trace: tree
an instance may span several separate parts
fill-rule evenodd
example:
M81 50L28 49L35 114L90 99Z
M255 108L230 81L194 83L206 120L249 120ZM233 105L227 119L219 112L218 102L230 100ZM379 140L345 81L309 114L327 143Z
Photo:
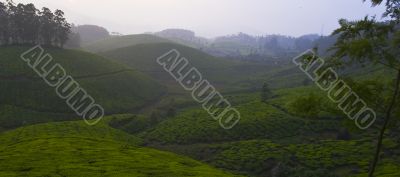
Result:
M23 30L23 34L21 34L21 38L23 39L23 43L35 44L38 40L39 36L40 24L39 19L37 14L38 10L36 8L33 4L28 4L26 5L19 5L22 9L22 16L23 24L21 25Z
M79 33L71 32L69 35L68 40L65 45L68 48L79 48L81 45L81 38Z
M318 117L318 116L321 111L322 107L322 97L318 96L313 93L309 93L308 95L299 96L290 103L289 104L289 110L297 115L298 115L305 118L314 118Z
M63 47L63 46L67 41L69 37L71 26L64 17L64 13L60 10L56 10L54 14L47 8L45 6L41 12L32 4L14 4L12 0L8 0L7 3L0 2L0 45L17 44L39 44L59 46Z
M162 119L162 118L161 114L157 111L153 111L150 116L149 119L150 126L151 124L152 126L158 124Z
M277 36L273 36L269 39L271 40L266 41L264 45L264 47L265 49L275 51L279 49L278 37Z
M11 1L8 1L7 6L7 17L8 21L7 28L8 29L7 34L7 44L10 43L16 43L18 38L18 34L16 24L16 8L15 4Z
M168 117L172 117L176 116L177 112L176 114L176 109L174 107L170 107L167 111L166 116Z
M45 7L44 7L40 13L40 21L42 29L41 30L41 35L43 44L51 46L53 42L55 34L56 34L55 22L53 21L54 15L51 11L51 10Z
M56 25L55 32L56 33L55 44L60 46L62 48L67 41L69 37L68 35L71 33L71 26L66 20L63 16L64 16L64 12L60 10L56 10L54 14L54 20Z
M8 11L6 4L0 2L0 24L3 24L1 25L0 26L0 45L3 44L7 44L8 42L8 14L7 9Z
M340 28L334 31L333 35L338 35L339 37L333 48L334 54L334 60L340 61L342 66L347 66L356 63L363 65L366 64L380 64L396 72L394 88L385 110L383 123L380 129L374 157L371 164L369 172L369 177L373 177L379 158L382 147L382 143L383 137L393 114L399 92L400 76L400 52L399 48L400 44L400 31L398 30L400 19L400 0L386 0L386 12L382 15L390 20L383 22L376 21L375 17L365 17L364 19L356 21L350 21L343 19L339 20ZM371 0L374 6L380 5L384 0Z
M297 50L302 51L304 51L308 49L313 47L313 41L304 37L299 37L301 38L298 38L295 40L295 44L294 44Z
M261 91L261 101L263 102L267 102L268 99L272 97L273 94L269 87L270 86L266 83L264 83Z

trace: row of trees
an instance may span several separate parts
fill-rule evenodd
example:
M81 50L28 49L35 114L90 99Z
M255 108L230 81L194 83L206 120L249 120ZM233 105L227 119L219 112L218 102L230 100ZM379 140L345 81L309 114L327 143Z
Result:
M57 10L53 13L49 8L43 7L42 10L38 10L33 4L16 4L11 1L13 0L8 0L4 3L0 1L0 45L25 44L38 44L63 47L67 41L71 30L71 26L64 17L64 12L60 10Z

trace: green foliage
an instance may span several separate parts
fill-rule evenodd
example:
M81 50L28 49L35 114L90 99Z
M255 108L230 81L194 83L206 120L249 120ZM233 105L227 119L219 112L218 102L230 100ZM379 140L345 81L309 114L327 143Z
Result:
M118 118L112 118L108 123L111 127L122 130L128 133L133 134L141 132L147 129L151 126L151 122L149 118L150 117L145 116L131 115L127 115L126 117Z
M212 168L204 164L188 158L148 148L142 148L137 146L141 141L137 138L110 127L103 123L98 124L95 126L89 126L82 122L64 122L60 123L43 124L16 129L16 130L0 134L0 176L107 176L217 176L235 176ZM114 116L114 118L122 118L126 116Z
M356 93L370 106L368 107L374 108L374 110L380 113L382 113L385 111L385 107L388 105L391 93L391 91L388 87L388 85L394 85L387 82L386 82L382 79L367 79L369 80L356 81L352 80L348 80L346 81L355 93Z
M43 112L27 109L22 108L10 105L1 105L0 108L0 132L2 132L1 129L3 129L7 130L22 126L27 125L45 122L52 122L69 120L73 119L77 119L75 115L73 114L58 113L48 112Z
M153 111L149 117L148 120L149 118L150 125L155 125L159 123L162 119L162 116L160 112L158 111Z
M179 147L171 147L172 151L176 151L190 156L194 158L204 160L217 167L251 176L308 176L312 177L327 176L331 177L352 176L357 176L362 174L368 168L370 159L369 155L373 150L372 144L367 140L338 141L336 140L324 140L306 143L290 144L281 144L263 139L233 142L216 144L198 144ZM387 161L379 167L377 174L382 177L391 175L395 176L398 172L392 168L399 166L393 164L395 161ZM391 159L397 159L397 156Z
M49 9L43 6L42 10L37 9L32 3L26 4L19 3L14 5L13 1L7 1L7 3L0 2L0 21L2 25L0 28L0 45L29 44L42 44L50 46L50 45L63 47L66 42L71 31L71 26L64 17L64 12L60 10L56 10L54 13Z
M169 108L167 111L166 116L169 117L173 117L177 115L176 109L174 108Z
M267 102L268 99L272 97L273 94L269 87L270 86L266 83L264 83L261 91L261 101L263 102Z
M177 94L187 93L187 91L183 90L179 84L158 64L156 60L157 58L173 49L179 50L181 57L185 57L189 61L189 65L198 69L202 75L204 80L206 79L221 92L236 92L240 90L248 90L251 88L261 87L267 78L272 80L274 75L278 72L281 72L287 76L288 71L286 71L289 66L277 66L274 64L270 64L248 63L214 57L193 48L171 43L160 43L156 44L141 44L117 49L101 53L103 55L107 57L112 58L135 69L151 76L155 79L169 88L170 93ZM271 88L276 86L278 83L282 83L278 80L273 80L270 84ZM288 78L284 78L288 83L290 79L296 80L291 76ZM296 72L295 77L299 76ZM305 76L302 73L300 76Z
M390 68L399 69L399 61L397 57L398 53L397 51L396 38L391 37L393 33L397 34L394 23L377 22L374 18L365 17L363 20L353 21L342 19L338 23L342 26L334 31L333 35L339 35L338 39L333 48L335 60L340 60L343 64L350 64L355 62L364 63L368 63L367 61L377 64L381 64ZM351 59L348 61L341 59L347 56Z
M72 76L96 101L104 107L107 113L116 113L129 112L133 110L141 108L149 102L157 99L165 92L165 88L147 76L131 69L102 57L88 53L74 50L65 50L50 48L44 49L51 54L56 62L65 68L66 72ZM31 123L46 122L50 119L50 115L54 120L65 120L77 117L64 101L57 96L54 88L50 87L41 79L33 71L19 56L30 48L24 47L2 47L0 50L0 95L1 105L8 105L13 108L1 106L4 110L0 111L10 115L2 117L0 126L12 127L11 125L19 125L23 122ZM13 111L14 109L23 110L19 112ZM36 118L39 113L40 118ZM12 115L16 117L9 117ZM37 113L31 114L33 112Z
M238 124L230 130L226 130L220 127L218 122L210 117L207 112L201 109L190 109L182 112L175 117L165 120L152 129L142 134L141 134L148 143L175 144L182 144L205 143L226 141L243 140L262 138L266 138L276 140L282 140L298 136L299 134L312 136L316 133L320 133L329 130L335 130L338 126L339 122L330 120L305 120L295 117L293 117L277 107L257 101L253 101L249 103L242 104L236 107L241 114L241 118Z
M382 14L389 19L385 22L376 22L375 17L369 18L368 16L361 20L350 22L342 18L339 22L341 27L332 33L339 36L337 41L332 49L334 50L334 60L342 62L345 66L351 63L357 62L363 65L364 63L381 64L388 68L393 69L397 72L396 80L390 101L387 107L384 107L385 111L384 121L379 134L374 156L368 176L373 177L377 165L382 147L382 142L385 131L389 124L400 90L400 62L398 46L398 40L397 35L399 31L398 25L400 24L400 11L399 9L400 1L396 0L386 0L386 13ZM376 5L380 4L383 0L372 0L373 4Z
M294 99L290 104L289 102L289 110L299 116L307 118L316 118L322 110L323 108L322 102L322 98L317 95L313 93L310 93L306 96L302 96L295 98Z

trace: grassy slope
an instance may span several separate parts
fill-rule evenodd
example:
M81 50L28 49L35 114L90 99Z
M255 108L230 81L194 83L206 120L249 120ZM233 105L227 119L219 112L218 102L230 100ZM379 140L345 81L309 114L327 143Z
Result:
M264 82L268 82L272 88L292 87L300 85L306 77L303 73L288 61L284 60L284 64L268 63L262 63L242 62L218 58L209 55L199 50L178 44L170 43L148 43L146 44L140 44L112 50L105 52L100 52L100 54L116 60L151 76L164 85L168 87L169 97L165 97L166 103L174 102L179 107L183 107L194 104L188 92L182 89L181 86L155 61L158 57L172 49L177 49L181 54L181 56L187 58L192 66L196 67L202 74L204 79L206 79L222 93L240 92L257 89L261 87ZM162 108L164 103L159 104Z
M268 172L271 163L273 168L280 162L294 161L294 166L302 166L299 170L292 172L298 176L306 173L301 168L305 168L306 172L316 171L315 175L326 174L328 169L341 176L346 176L350 174L363 176L370 156L370 140L334 141L336 134L323 136L325 131L336 131L342 122L325 120L317 121L297 118L269 104L265 104L254 100L258 99L258 94L242 95L234 95L228 98L239 108L242 115L242 121L231 131L225 131L218 126L218 122L214 121L203 111L199 109L193 109L185 111L174 118L169 119L147 132L142 134L146 141L154 143L177 144L188 144L185 148L189 151L188 155L195 154L196 145L191 144L201 142L208 143L223 142L219 145L208 144L200 148L200 155L207 158L198 158L219 167L248 174L263 176ZM206 57L199 54L198 61L199 70L216 70L217 74L207 73L217 83L227 86L231 83L239 83L251 73L262 67L249 65L248 71L235 63L231 65L217 63L209 64ZM138 70L152 69L156 72L158 66L149 63L150 55L155 57L169 50L170 44L147 44L116 50L121 52L116 54L125 55L120 58L128 58L130 50L137 54L143 67L136 66ZM281 68L281 72L271 71L267 74L259 73L253 78L245 79L244 83L248 81L251 86L253 80L257 81L259 74L267 79L281 83L280 87L288 87L294 85L290 79L300 77L303 73L292 73L296 68L287 67ZM284 108L293 97L305 93L309 88L284 89L277 92L280 97L271 101L276 104ZM396 176L398 165L397 157L385 160L385 164L379 167L378 174L382 176ZM223 67L236 69L225 69L223 74L217 75ZM390 148L395 149L399 146L394 143ZM222 143L226 141L240 141L231 143ZM187 56L195 53L188 50ZM237 70L243 75L235 75ZM212 151L212 155L202 153ZM80 144L91 144L85 141ZM147 72L154 75L158 75L153 72ZM108 152L106 148L100 151ZM116 137L125 137L118 134ZM317 139L330 139L321 141ZM302 143L305 138L307 143ZM321 167L325 170L318 171ZM296 78L296 82L302 81ZM60 147L51 146L55 149ZM290 158L295 156L295 160ZM153 48L150 46L159 46Z
M241 114L241 119L238 125L231 130L225 130L220 127L217 121L213 120L205 111L200 108L193 108L183 111L175 117L166 120L155 127L142 134L147 141L151 143L162 144L181 144L204 143L258 139L268 139L282 142L300 142L305 139L335 139L340 129L345 127L352 130L357 130L354 125L354 121L350 120L344 115L336 115L336 111L332 113L321 111L319 119L313 118L300 118L294 115L295 113L287 106L297 97L311 93L319 95L324 101L324 106L330 106L332 109L337 106L330 102L327 97L327 93L320 90L315 86L310 85L300 87L288 88L275 90L276 97L273 98L266 104L259 101L260 97L259 93L225 94L224 96L238 109ZM290 83L291 80L284 80L285 74L278 72L272 78L281 77L280 83ZM371 73L361 79L370 79L381 74L381 71ZM363 133L364 135L373 132ZM355 76L359 77L359 74ZM354 133L360 133L359 131Z
M325 176L334 177L350 176L365 177L367 172L373 149L373 144L367 139L361 140L351 140L347 141L335 140L327 140L302 143L281 144L273 142L270 140L255 140L243 141L215 144L198 144L179 146L174 145L163 148L201 160L220 168L252 176L270 176L274 173L278 173L282 176L307 176L314 177ZM399 175L397 168L399 168L399 156L393 154L382 161L378 167L377 176L382 177ZM385 152L395 152L399 145L394 145L393 139L385 139Z
M89 126L81 122L67 122L40 124L21 128L0 134L0 176L84 176L88 177L93 176L233 176L233 175L214 169L206 165L191 159L181 156L148 148L139 147L140 139L109 127L104 121L94 126ZM125 116L120 114L118 117Z
M323 133L337 130L340 125L338 121L332 120L315 120L296 118L273 106L268 104L262 103L258 101L254 101L236 106L241 114L240 122L231 130L225 130L219 126L218 122L211 118L204 110L198 109L192 109L185 111L177 116L167 120L158 125L153 129L143 134L143 135L148 142L152 142L164 144L178 144L207 143L242 140L261 139L265 138L280 141L287 139L291 141L295 140L299 141L304 137L312 137Z
M240 123L231 130L225 130L219 127L217 122L212 119L200 109L188 110L173 118L167 120L146 132L141 134L146 142L158 148L189 156L206 162L217 167L253 176L268 176L277 171L284 176L355 176L359 177L366 176L366 172L373 153L374 129L367 132L361 131L351 131L351 140L336 140L340 128L346 127L355 127L354 122L345 117L338 119L303 119L292 116L276 107L253 100L258 99L258 94L242 94L229 97L237 106L242 116ZM399 144L395 137L387 137L384 141L384 159L378 168L377 176L394 176L399 175L397 170L400 159ZM318 94L323 94L323 92L317 92L315 88L305 87L277 91L278 97L271 100L271 104L277 105L284 109L290 97L306 94L311 90Z
M130 35L114 37L94 42L82 47L86 50L94 52L102 52L109 51L114 49L126 47L139 44L158 43L166 42L170 42L169 40L156 36L148 34L140 34L136 35Z
M313 93L321 96L329 104L327 93L320 90L315 86L309 86L280 89L275 91L276 97L272 98L268 104L259 102L259 93L248 93L228 95L228 99L238 108L242 116L240 123L231 130L224 130L218 126L218 122L214 121L210 116L200 109L187 110L175 117L168 119L157 126L141 134L147 142L156 147L187 155L206 162L218 167L248 175L261 176L271 175L271 171L287 171L286 176L301 176L306 174L310 176L366 176L366 172L373 153L375 134L374 128L362 132L356 128L353 121L342 115L326 112L320 113L321 119L307 119L295 117L287 106L296 97ZM385 158L378 168L377 176L398 176L400 154L398 150L399 142L394 136L385 138L384 153ZM361 80L381 78L383 74L388 77L391 73L373 69L366 74L357 70L351 73L354 79ZM341 128L347 128L350 132L352 139L347 141L335 140ZM289 82L284 79L280 82ZM337 106L333 104L329 106Z
M157 99L164 91L164 87L145 75L132 69L96 55L80 51L72 50L50 49L46 49L53 57L55 61L61 64L65 69L68 74L72 75L89 94L99 103L105 108L106 113L125 112L132 111L141 107L153 100ZM73 113L63 100L56 95L54 88L50 87L33 72L19 56L29 48L26 47L4 47L0 49L0 89L1 111L0 126L15 127L18 125L49 121L50 116L57 117L57 120L75 117ZM60 116L53 116L56 114Z
M134 68L150 75L154 78L164 83L172 88L172 90L177 91L178 84L163 69L156 61L158 57L173 49L177 49L181 53L181 57L187 58L191 66L195 67L202 73L204 78L209 80L213 85L220 89L231 91L246 88L254 87L261 84L262 76L272 73L284 68L284 67L269 64L251 63L240 62L213 57L199 50L177 44L169 43L162 43L158 44L143 44L122 48L100 54L108 57L113 58Z

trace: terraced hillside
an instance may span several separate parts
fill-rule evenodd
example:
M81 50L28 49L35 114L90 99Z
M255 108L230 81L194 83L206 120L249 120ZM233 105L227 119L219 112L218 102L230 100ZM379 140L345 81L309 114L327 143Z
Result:
M168 119L142 135L147 142L159 144L182 144L205 143L210 143L242 140L265 139L280 141L290 140L291 142L296 141L300 141L304 138L325 138L336 139L336 134L341 126L341 121L336 118L320 120L306 119L295 117L276 106L258 101L255 96L256 101L251 101L247 103L235 105L242 116L238 124L230 130L226 130L220 127L218 122L211 118L205 110L193 108L182 112L174 118ZM321 134L327 134L327 137L322 137Z
M173 49L179 50L181 57L185 57L189 61L190 65L195 67L202 73L204 78L209 80L213 85L220 89L231 91L245 89L262 85L262 81L266 79L267 76L287 68L287 66L278 65L274 64L250 63L236 61L213 57L199 50L181 45L170 43L161 43L157 44L142 44L118 49L106 52L100 54L121 62L151 76L157 80L169 86L171 91L179 92L179 89L173 87L180 86L172 78L156 61L157 58Z
M264 139L254 139L256 140L230 142L226 143L208 144L176 145L163 146L161 149L172 151L180 154L184 154L193 158L204 161L218 168L224 169L248 176L303 176L318 177L322 176L333 177L341 177L345 176L354 177L366 177L372 151L373 147L369 139L344 141L342 140L328 140L298 143L283 144ZM399 153L396 145L397 141L388 137L385 141L385 150L387 154L386 158L378 168L376 177L394 177L400 175L398 170L399 166Z
M128 67L122 65L109 60L103 57L81 51L47 48L46 51L52 55L55 62L60 63L71 76L100 104L105 108L106 113L111 113L132 112L157 99L164 93L164 87L149 77ZM64 120L76 118L76 116L70 108L66 105L65 100L60 99L56 94L54 88L50 87L41 79L32 70L20 57L23 52L29 49L28 47L2 47L0 50L0 111L1 115L0 120L0 129L7 129L33 123Z
M213 120L204 110L193 108L182 112L176 116L166 120L156 126L145 131L133 133L143 138L147 145L180 154L186 155L205 162L219 168L248 176L304 176L314 176L343 177L341 176L362 177L366 176L373 151L376 129L372 128L367 131L361 131L355 127L354 122L343 115L327 112L322 113L317 117L301 118L296 116L287 108L288 104L298 96L305 95L310 92L323 96L324 92L312 87L299 87L301 88L284 89L275 91L276 96L265 103L259 101L259 94L239 94L229 95L229 98L241 114L241 120L235 127L229 130L225 130L218 126L218 121ZM388 132L384 141L382 157L385 159L378 168L376 177L393 177L399 175L398 171L400 158L398 133L394 130ZM128 130L138 125L132 124L126 124L131 126L123 129ZM347 132L347 138L342 139L343 132Z
M273 90L273 96L265 102L260 102L260 92L244 93L235 93L225 95L241 114L241 120L236 126L229 130L225 130L201 108L192 108L184 110L174 117L170 117L159 124L144 131L130 132L143 138L144 142L149 146L189 156L207 163L219 168L248 176L304 176L314 176L343 177L341 176L362 177L366 176L373 152L374 141L377 130L375 126L367 130L361 130L356 127L353 121L333 108L337 107L327 98L327 93L310 84L306 86ZM399 175L397 170L400 158L398 129L388 131L384 143L382 156L385 160L379 165L376 176L382 177ZM321 103L324 109L315 117L300 117L290 106L293 101L300 97L309 95L311 93L325 99ZM368 75L360 73L356 70L349 74L360 81L380 78L391 73L373 69ZM125 120L123 130L128 131L138 127L137 121ZM379 80L386 83L385 79Z
M115 129L111 128L103 121L95 126L88 126L84 122L78 121L76 122L70 122L50 123L24 127L11 131L0 134L0 176L83 176L87 177L96 176L158 176L162 177L167 176L217 176L221 177L234 175L218 170L189 158L149 148L140 147L140 139ZM112 118L118 118L125 115L123 115L106 118L105 120Z

